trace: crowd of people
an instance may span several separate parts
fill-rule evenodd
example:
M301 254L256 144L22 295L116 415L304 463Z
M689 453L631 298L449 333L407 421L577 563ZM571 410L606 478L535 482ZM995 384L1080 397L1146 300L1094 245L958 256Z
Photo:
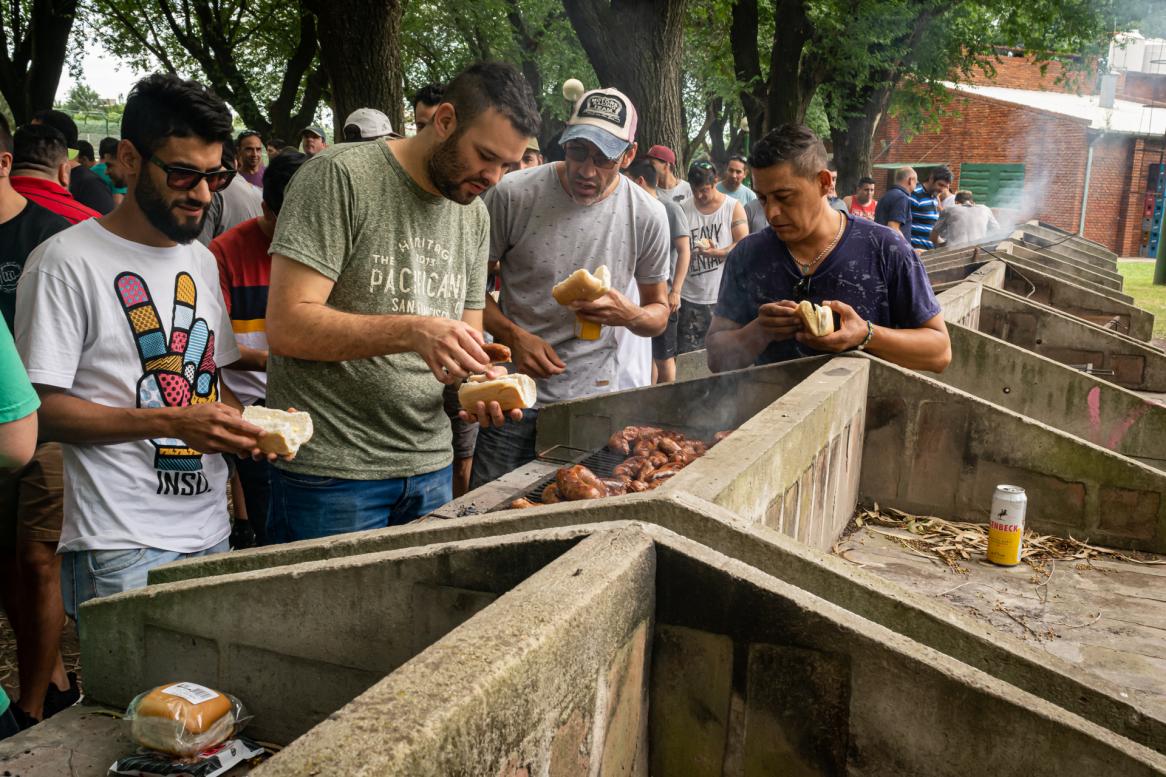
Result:
M1 721L23 729L77 701L77 681L60 662L61 626L88 600L145 585L149 569L176 559L406 523L534 459L538 410L546 404L675 379L677 355L705 348L710 369L720 371L817 354L861 350L911 368L941 372L951 358L943 316L916 251L988 228L992 214L961 191L947 204L951 173L939 168L921 185L906 167L880 200L869 177L842 199L823 142L804 126L780 126L719 166L698 160L681 173L673 148L639 145L637 107L617 88L592 89L578 99L549 163L539 148L540 112L523 75L507 64L483 63L419 92L412 103L416 133L402 138L382 112L365 107L348 116L336 145L319 125L304 128L297 149L251 130L235 134L227 104L198 82L157 74L138 81L127 100L119 138L102 139L95 154L66 114L47 110L13 133L0 124L0 311L0 495L3 604L18 638L20 694ZM315 434L294 459L261 454L259 429L241 416L250 404L311 413ZM537 406L505 413L496 402L461 411L455 388L470 375L526 373L538 382ZM558 305L549 290L576 269L610 270L610 289L596 300ZM803 299L826 305L838 318L834 333L813 337L795 312ZM491 339L510 347L511 363L493 366L483 347ZM576 319L601 326L596 339L576 337Z

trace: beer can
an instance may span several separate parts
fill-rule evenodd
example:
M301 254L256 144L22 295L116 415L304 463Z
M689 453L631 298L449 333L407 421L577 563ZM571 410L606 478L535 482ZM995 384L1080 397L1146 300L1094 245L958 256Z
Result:
M998 485L994 492L989 523L987 559L994 564L1009 566L1019 564L1021 557L1021 550L1027 499L1024 489L1013 485Z

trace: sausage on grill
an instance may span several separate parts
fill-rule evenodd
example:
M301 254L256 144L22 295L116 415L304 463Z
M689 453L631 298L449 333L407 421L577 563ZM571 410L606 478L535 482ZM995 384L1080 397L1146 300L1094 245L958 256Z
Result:
M509 347L500 343L495 342L493 343L487 343L481 346L491 363L498 363L509 362L511 359L511 351Z
M544 489L541 496L542 500L545 504L552 504L562 501L559 492L558 487L556 483L549 483Z
M574 466L560 468L556 474L556 481L559 492L563 498L571 501L603 498L607 495L605 485L593 472L583 465L572 465Z
M528 499L524 497L513 500L509 505L509 509L524 509L534 507L537 505Z

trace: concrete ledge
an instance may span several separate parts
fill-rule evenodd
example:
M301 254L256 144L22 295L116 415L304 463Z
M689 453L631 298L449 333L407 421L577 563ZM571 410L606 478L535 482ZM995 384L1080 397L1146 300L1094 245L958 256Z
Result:
M953 324L959 324L973 329L978 327L982 292L980 283L965 281L937 293L937 299L940 303L944 320L949 327Z
M351 703L254 772L263 777L306 777L323 774L392 775L647 774L647 706L646 679L654 606L655 553L652 541L640 530L597 533L524 582L490 608L489 616L472 619Z
M259 571L149 587L85 603L79 614L87 698L122 708L139 692L165 682L187 680L231 691L244 698L256 717L252 735L281 744L292 740L565 551L579 538L554 533L357 555Z
M861 486L862 497L918 514L984 523L996 484L1007 483L1024 487L1029 495L1026 523L1033 529L1062 536L1070 535L1113 547L1166 553L1166 473L1112 452L948 386L869 356L872 362Z
M709 452L673 478L664 488L697 494L750 520L755 520L817 548L827 550L852 517L856 505L867 392L867 366L859 361L836 359L828 362L766 409L757 414Z
M1019 226L1017 230L1025 241L1035 246L1043 248L1053 246L1061 252L1083 261L1094 263L1103 268L1116 269L1118 256L1107 248L1096 242L1035 221L1031 221Z
M1046 305L1039 304L1007 292L989 288L984 290L981 298L980 331L1064 364L1092 364L1095 370L1113 371L1113 376L1097 376L1128 389L1166 393L1166 354L1142 341L1079 319Z
M1106 294L1127 303L1132 303L1132 297L1123 293L1123 278L1117 273L1099 271L1090 266L1077 263L1076 261L1057 256L1050 250L1036 249L1014 241L1007 241L994 248L994 253L1001 255L1010 255L1014 259L1038 267L1052 274L1063 277L1077 284Z
M1166 470L1166 407L1147 400L1135 393L984 333L949 321L948 328L952 343L953 360L944 373L932 377L941 382L1120 454L1133 458L1162 470Z

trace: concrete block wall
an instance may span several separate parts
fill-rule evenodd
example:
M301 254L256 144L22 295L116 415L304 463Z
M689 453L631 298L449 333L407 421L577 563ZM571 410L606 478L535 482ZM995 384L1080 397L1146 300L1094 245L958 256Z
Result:
M1006 242L1026 252L1032 258L1039 258L1044 261L1054 260L1077 270L1093 273L1093 275L1082 276L1094 280L1095 276L1104 280L1100 285L1113 288L1110 284L1117 283L1116 289L1121 290L1124 284L1124 278L1117 270L1116 261L1108 262L1092 257L1082 257L1059 243L1037 240L1029 242L1027 233L1017 229Z
M1132 303L1132 297L1122 294L1123 280L1120 274L1097 270L1092 266L1055 254L1055 249L1035 249L1013 240L1000 243L992 252L999 254L1007 254L1054 273L1073 282L1128 303Z
M1113 383L1135 390L1166 393L1166 354L1142 341L1087 322L1049 306L1036 303L1005 291L984 288L981 299L980 330L1030 351L1066 364L1092 364L1094 369L1112 371L1113 375L1100 376Z
M932 377L941 382L1103 447L1166 471L1166 408L1125 389L961 324L949 321L948 328L952 343L953 361L943 373Z
M282 744L294 739L572 546L574 537L547 537L541 540L503 540L453 549L446 546L359 555L239 574L199 578L162 588L152 587L86 603L79 613L87 698L100 703L123 708L137 693L163 683L186 680L232 691L244 699L256 717L252 735Z
M831 360L740 427L707 454L675 476L663 489L699 494L714 503L821 550L828 550L852 517L857 501L867 389L868 366L859 360Z
M957 520L985 522L995 485L1007 483L1024 487L1028 495L1027 522L1036 531L1088 539L1103 545L1166 553L1166 473L1109 451L955 389L873 358L861 485L862 497L921 515L937 515Z
M945 322L949 328L954 324L978 329L982 291L982 284L974 282L961 282L937 294L937 298L940 303ZM953 359L955 354L953 346Z
M1039 248L1052 246L1062 253L1094 264L1105 269L1116 270L1118 254L1095 241L1084 239L1078 235L1064 232L1036 221L1030 221L1017 226L1017 230L1023 235L1022 239L1027 243Z
M514 777L547 774L648 775L647 684L655 605L655 548L649 537L637 529L594 534L534 574L488 609L417 656L254 772L257 777L284 777L335 774L351 777L390 775L492 775Z
M1063 312L1102 326L1107 326L1111 321L1115 321L1113 331L1126 334L1146 343L1152 338L1154 315L1133 305L1057 277L1028 264L1024 260L1013 257L1009 261L1017 266L1008 268L1005 281L1000 288L1035 302L1051 306Z

